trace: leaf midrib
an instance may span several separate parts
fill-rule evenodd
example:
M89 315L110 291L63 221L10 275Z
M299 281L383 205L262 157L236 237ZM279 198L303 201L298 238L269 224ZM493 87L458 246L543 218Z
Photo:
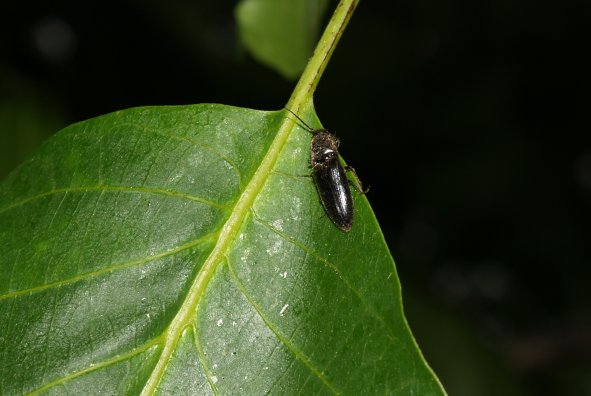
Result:
M275 164L295 124L286 117L281 124L277 134L273 140L255 173L239 197L228 219L223 226L218 239L212 251L203 264L190 288L188 293L177 314L173 319L164 334L164 346L159 359L143 389L141 395L150 395L154 393L169 361L175 349L178 340L181 336L184 329L189 325L196 314L199 303L203 297L209 283L219 264L223 262L223 258L240 229L256 198L262 189Z
M260 165L240 196L227 221L222 228L218 241L197 275L179 311L164 334L165 342L162 353L147 382L141 393L142 396L153 394L156 389L168 362L173 353L177 342L186 326L190 324L190 320L195 317L199 302L203 296L210 280L240 228L254 201L260 192L273 168L295 124L290 118L285 117L276 136L271 144ZM305 107L312 108L312 96L317 84L348 21L359 0L341 0L329 22L316 48L296 86L287 107L299 114Z

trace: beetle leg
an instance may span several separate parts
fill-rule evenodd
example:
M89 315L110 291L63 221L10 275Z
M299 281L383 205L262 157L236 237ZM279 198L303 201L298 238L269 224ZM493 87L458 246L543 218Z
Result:
M359 193L364 194L366 194L369 190L369 185L368 187L364 189L360 180L354 168L350 166L346 165L348 166L345 166L345 170L351 172L354 178L353 180L350 180L352 187L356 189Z

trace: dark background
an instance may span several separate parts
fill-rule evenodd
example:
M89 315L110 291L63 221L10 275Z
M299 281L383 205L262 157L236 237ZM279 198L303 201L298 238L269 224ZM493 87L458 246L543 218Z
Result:
M316 92L316 109L324 125L340 135L343 155L371 190L368 195L396 261L402 283L408 319L425 355L451 395L591 395L591 321L589 284L591 280L591 141L589 137L589 46L591 9L587 1L490 1L429 0L363 1L359 6ZM4 176L46 138L68 124L116 110L138 106L214 102L267 110L283 108L295 84L253 60L239 45L232 11L236 1L122 1L13 3L3 5L0 20L0 178Z

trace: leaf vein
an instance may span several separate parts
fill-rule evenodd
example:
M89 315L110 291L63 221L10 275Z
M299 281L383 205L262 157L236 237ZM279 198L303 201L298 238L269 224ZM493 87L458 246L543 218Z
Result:
M209 385L215 396L219 395L219 392L213 382L211 377L212 377L211 373L206 363L204 354L199 338L199 334L198 329L195 323L191 323L193 333L193 337L195 346L197 353L198 360L202 367L206 377Z
M175 341L180 335L184 327L195 315L196 308L207 288L209 282L228 248L236 236L255 199L263 187L273 167L293 128L293 123L285 119L254 174L240 195L231 211L231 215L222 227L218 240L216 244L199 271L186 297L177 314L166 331L165 335L166 339L163 353L158 363L144 387L141 394L145 396L154 393L159 379L165 368L166 361L173 352Z
M68 278L38 286L6 293L0 296L0 301L25 295L29 295L49 289L56 288L87 279L99 276L103 274L142 265L146 263L170 256L199 245L212 238L216 233L211 233L173 249L147 257L143 257L102 268L100 270L84 273Z
M238 288L251 305L268 328L275 336L293 355L297 360L301 361L306 368L313 374L334 394L341 394L322 372L322 371L318 369L306 355L289 342L287 338L280 331L275 324L268 319L254 299L248 292L236 274L229 260L227 260L228 268Z
M202 197L176 191L149 187L135 187L127 186L105 185L98 185L94 186L90 186L70 187L53 189L21 200L12 204L6 206L0 209L0 214L20 206L23 206L33 201L57 194L66 193L77 193L100 192L102 193L107 191L112 192L129 192L146 193L176 197L201 203L208 206L224 209L230 209L227 205L208 200Z
M154 346L158 345L161 337L157 337L149 340L143 345L132 350L125 354L115 356L111 358L98 363L94 363L87 367L64 376L47 383L29 393L31 395L38 395L57 385L64 384L81 376L92 372L126 360L142 353Z
M124 122L117 125L126 125L135 127L139 127L148 132L164 137L168 137L168 138L186 142L191 144L192 146L203 149L211 153L228 164L236 175L238 177L239 185L242 186L242 179L241 174L238 166L234 162L211 146L195 140L188 137L176 135L169 133L164 133L159 130L144 124L135 124Z
M398 340L390 326L380 314L364 299L362 294L354 287L339 269L337 266L323 257L317 252L310 247L302 243L280 231L259 217L253 209L253 217L258 223L266 227L288 242L292 244L316 259L321 262L337 274L337 278L341 280L362 303L365 307L368 313L384 325L388 332L388 336L393 342Z

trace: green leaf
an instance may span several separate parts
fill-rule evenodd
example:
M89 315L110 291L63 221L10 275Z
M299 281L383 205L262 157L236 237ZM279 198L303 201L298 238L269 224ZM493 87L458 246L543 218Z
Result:
M169 394L293 394L339 393L348 394L441 394L440 386L417 350L402 313L400 290L394 266L366 198L355 192L356 218L351 233L340 232L325 215L308 169L310 134L297 126L285 111L266 112L214 105L130 109L76 124L59 132L0 186L0 335L0 395L36 392L90 394L99 389L106 394L164 393Z
M396 269L365 196L354 193L357 220L349 233L340 232L325 215L309 173L310 133L300 127L288 111L265 112L219 105L204 105L128 109L73 125L56 134L0 185L0 394L286 394L444 394L440 384L420 354L404 318ZM342 0L287 105L311 125L319 126L310 97L357 2Z
M311 55L318 38L321 22L328 4L328 0L242 0L237 6L235 12L241 40L250 53L260 62L276 70L288 79L295 79L302 71Z

